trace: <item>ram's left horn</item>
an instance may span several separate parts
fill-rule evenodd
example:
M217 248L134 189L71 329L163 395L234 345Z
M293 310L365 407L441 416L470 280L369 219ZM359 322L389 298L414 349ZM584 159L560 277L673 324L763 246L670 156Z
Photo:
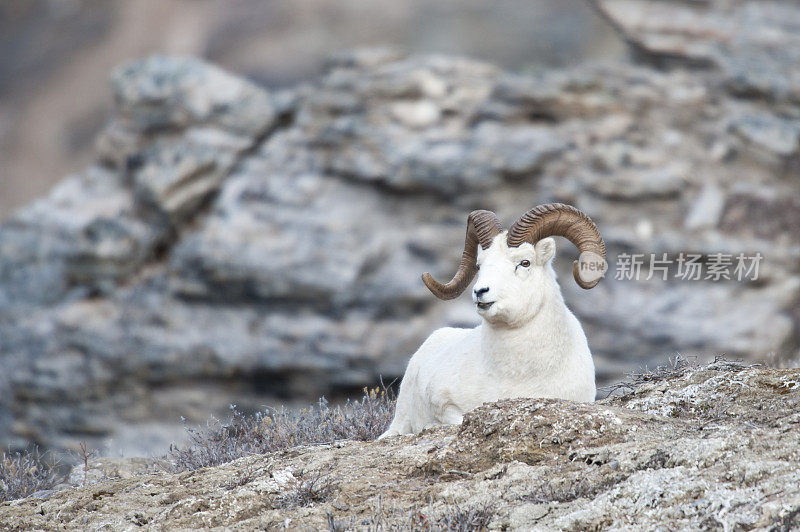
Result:
M525 241L535 245L539 240L551 236L562 236L571 241L578 249L582 256L588 256L601 263L599 266L605 268L606 254L605 244L596 225L586 214L572 206L558 203L539 205L530 210L518 219L508 231L507 242L510 247L517 247ZM591 280L585 280L581 277L579 261L575 261L573 268L573 276L578 285L585 289L590 289L598 284L602 274L593 275Z

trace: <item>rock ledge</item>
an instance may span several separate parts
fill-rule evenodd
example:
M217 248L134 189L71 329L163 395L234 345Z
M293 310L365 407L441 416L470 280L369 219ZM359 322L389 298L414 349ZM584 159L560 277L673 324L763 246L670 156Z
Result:
M672 529L789 530L800 525L800 370L758 369L719 363L642 385L633 391L588 405L554 400L518 399L484 405L467 416L461 427L451 426L378 442L340 442L244 458L225 465L179 474L144 474L57 492L45 500L30 498L0 505L0 526L21 529L85 528L134 529L144 525L155 528L249 528L278 527L323 529L333 522L346 529L366 528L380 521L384 526L433 523L452 510L491 509L489 528L587 530L655 529L666 524ZM318 500L302 506L298 493L319 477L327 487ZM109 471L129 471L115 462Z

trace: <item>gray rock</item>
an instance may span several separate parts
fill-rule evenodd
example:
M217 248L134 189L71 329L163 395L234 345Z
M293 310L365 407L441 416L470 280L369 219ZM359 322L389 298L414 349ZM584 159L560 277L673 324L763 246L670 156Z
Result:
M117 69L112 75L112 84L119 114L133 130L144 133L174 128L183 128L191 125L214 126L242 136L253 137L263 134L270 128L275 117L273 107L268 94L260 88L222 70L192 57L154 56L145 60L133 62Z
M136 198L144 211L150 210L163 217L173 225L177 225L194 213L208 199L218 191L221 184L240 154L251 146L253 139L233 136L220 130L188 130L183 138L176 140L170 139L164 142L155 142L147 147L142 154L146 162L133 172L134 187Z
M651 169L635 169L618 171L608 176L598 176L596 181L589 184L590 188L597 193L610 199L619 199L632 201L665 198L678 198L686 183L685 174L687 170L685 165L676 162L663 168Z
M798 111L790 101L716 91L728 74L703 71L659 71L648 66L623 63L525 75L504 73L487 63L442 56L411 57L388 51L364 51L337 57L321 80L273 94L196 59L158 57L134 62L115 71L116 110L98 142L98 163L61 183L50 196L33 203L0 227L0 365L0 441L19 446L32 442L54 449L74 450L80 441L107 449L162 452L181 427L180 416L195 424L225 413L231 402L248 411L283 402L345 396L368 384L401 376L408 357L431 331L444 325L473 326L479 321L467 296L448 303L433 299L418 278L425 270L443 278L453 274L463 243L466 215L474 208L495 209L507 225L532 206L549 201L569 202L591 214L606 239L611 267L606 279L589 292L575 286L569 272L576 251L561 240L555 264L567 300L584 325L603 385L640 366L658 364L676 352L705 357L723 352L733 357L792 359L800 350L798 330L798 180L787 178L794 157L781 133ZM639 281L617 280L621 252L675 256L682 252L698 253L706 264L716 253L764 255L758 280L685 281L644 273ZM768 117L763 132L750 130L743 116ZM767 159L749 156L757 142L781 156Z
M227 464L174 475L160 472L157 460L90 460L86 486L54 492L45 500L30 497L0 506L0 526L29 529L94 528L132 529L144 525L158 529L257 529L275 526L302 529L324 529L332 522L346 531L371 527L402 528L411 523L463 523L471 511L485 513L487 530L658 529L665 526L678 530L721 529L793 530L800 526L800 496L798 454L800 439L800 370L761 369L719 362L706 367L663 373L620 395L591 404L552 400L518 399L486 404L467 414L462 425L429 429L420 434L370 442L343 441L245 457ZM308 485L309 478L330 492L301 506L288 507L283 501ZM73 482L83 485L83 465L73 471Z
M713 228L719 223L725 203L724 195L718 186L711 183L706 183L700 192L692 205L687 217L685 224L686 229L690 231L706 228Z
M742 138L751 146L756 149L779 158L786 158L800 153L800 122L799 118L789 119L777 117L770 113L762 113L744 114L733 120L730 126L733 132Z
M164 461L159 459L145 458L107 458L90 458L86 462L75 465L68 475L67 482L73 486L85 486L113 479L131 479L139 476L163 472L167 470L168 464Z
M800 21L800 14L794 1L781 1L765 3L751 0L715 0L692 2L653 2L646 0L596 0L594 3L611 24L622 33L637 58L659 66L690 66L696 68L716 67L722 70L722 80L727 89L736 96L787 102L796 105L800 100L800 37L796 29Z

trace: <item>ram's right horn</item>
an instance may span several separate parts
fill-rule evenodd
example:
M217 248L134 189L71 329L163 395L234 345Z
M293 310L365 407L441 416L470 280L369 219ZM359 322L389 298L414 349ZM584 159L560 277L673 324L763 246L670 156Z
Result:
M437 297L443 300L454 299L464 292L474 278L477 272L476 260L478 243L484 250L490 246L495 236L503 230L497 215L493 212L485 210L477 210L470 213L467 223L467 228L464 248L459 266L452 280L445 284L438 282L427 272L422 275L422 280L431 292Z

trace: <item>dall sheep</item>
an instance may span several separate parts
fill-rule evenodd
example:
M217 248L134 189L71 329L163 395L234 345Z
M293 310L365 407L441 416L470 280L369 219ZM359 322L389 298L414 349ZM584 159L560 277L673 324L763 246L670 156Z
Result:
M466 240L460 264L454 278L446 284L439 283L426 272L422 280L436 297L447 301L460 295L477 275L472 298L483 321L474 329L440 328L429 336L410 360L400 387L393 421L381 438L393 435L415 433L432 426L461 423L464 414L485 402L517 397L545 397L590 402L595 400L595 378L592 358L582 326L565 304L552 267L555 245L554 236L563 236L577 246L582 258L573 265L573 277L585 289L595 287L605 269L605 245L596 226L587 215L573 207L561 204L546 204L530 210L505 231L494 212L474 210L468 217ZM586 257L594 269L584 272Z

